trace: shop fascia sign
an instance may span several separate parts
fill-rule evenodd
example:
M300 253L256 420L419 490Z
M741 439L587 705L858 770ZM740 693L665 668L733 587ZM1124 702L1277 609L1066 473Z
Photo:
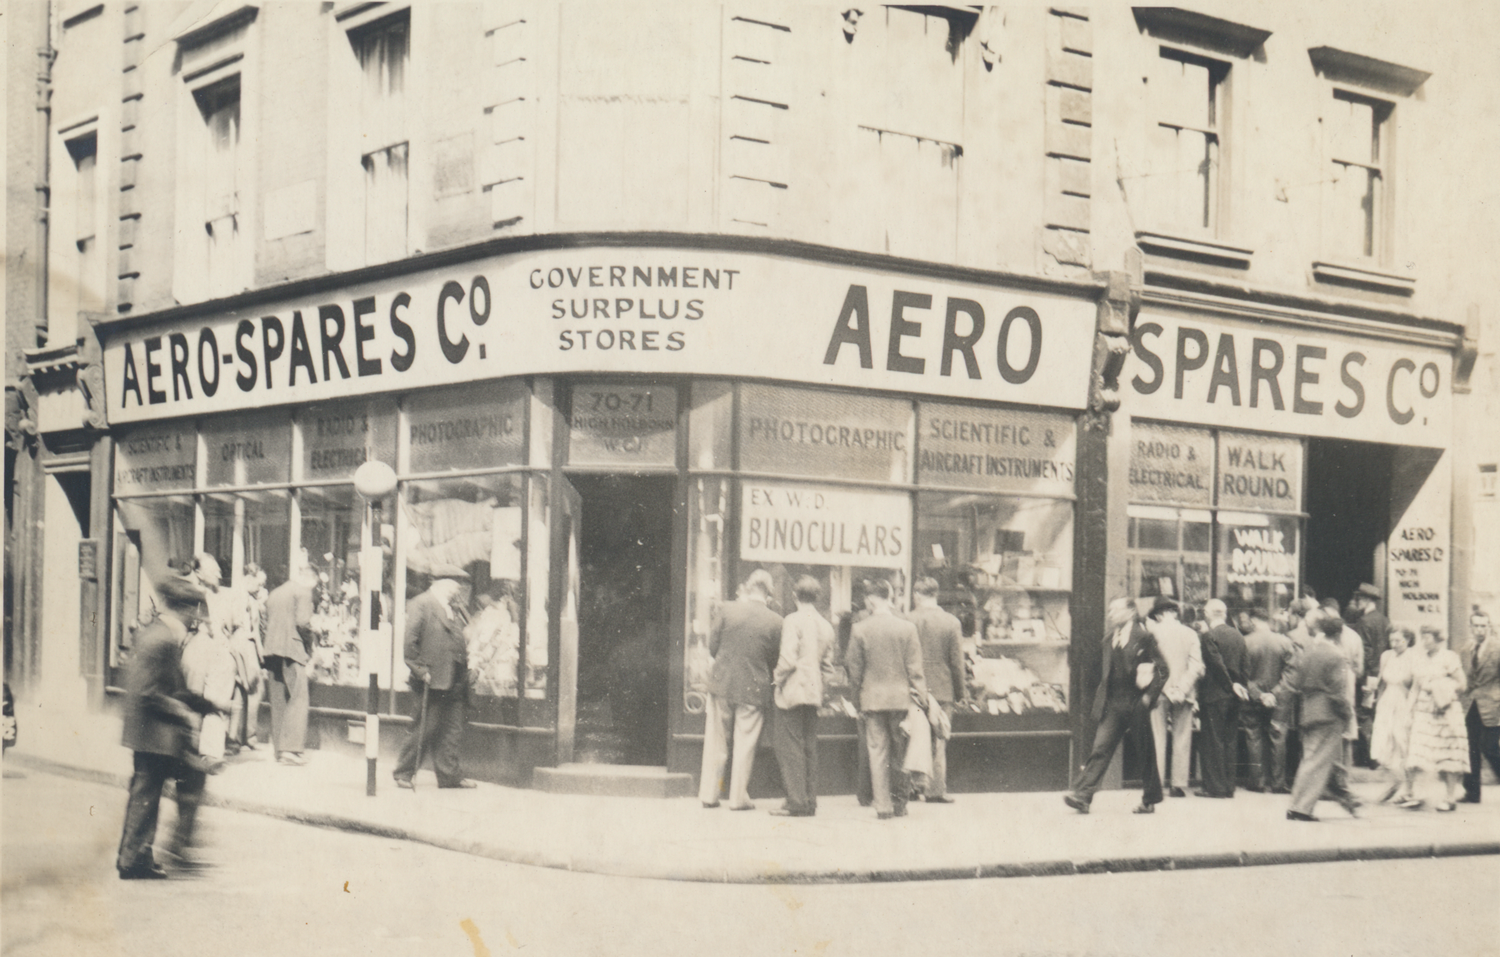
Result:
M1126 408L1133 416L1286 434L1321 436L1425 447L1445 447L1450 443L1452 356L1447 351L1374 339L1309 332L1294 328L1161 311L1140 314L1133 333L1132 351L1122 378Z
M105 368L109 416L118 423L386 392L510 376L582 372L717 375L875 389L1078 409L1086 403L1095 309L1092 300L713 250L603 248L549 251L497 257L354 286L326 294L106 333Z

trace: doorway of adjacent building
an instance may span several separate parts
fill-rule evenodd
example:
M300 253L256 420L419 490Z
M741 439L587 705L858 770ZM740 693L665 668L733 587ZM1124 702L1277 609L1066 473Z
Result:
M1345 604L1361 583L1383 584L1384 567L1378 560L1392 525L1392 485L1394 445L1314 438L1308 440L1305 508L1307 515L1304 582L1313 588L1320 599L1333 595Z
M580 590L575 760L587 763L666 765L668 729L668 684L673 476L573 475L568 478L580 496L579 537Z

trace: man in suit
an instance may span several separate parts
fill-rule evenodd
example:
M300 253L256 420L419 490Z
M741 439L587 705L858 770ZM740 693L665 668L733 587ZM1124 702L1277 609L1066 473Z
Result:
M1254 791L1274 791L1286 787L1286 727L1276 720L1277 697L1275 693L1296 651L1290 638L1272 631L1265 610L1258 608L1251 611L1252 630L1245 638L1247 661L1247 700L1242 705L1241 724L1246 736L1250 781L1248 789Z
M1374 692L1378 682L1379 665L1382 653L1389 648L1390 621L1380 610L1381 591L1370 583L1361 583L1351 601L1354 611L1350 625L1361 638L1363 670L1355 676L1357 687L1355 702L1358 730L1358 739L1355 744L1356 764L1370 767L1369 744L1373 728Z
M905 767L906 738L899 727L913 704L925 704L927 697L922 648L916 625L895 615L891 603L893 590L889 581L879 578L868 585L865 601L871 615L854 625L845 661L850 684L863 720L870 768L873 803L880 821L905 815L910 787Z
M313 585L317 579L313 570L304 564L294 569L290 578L269 593L265 606L264 669L268 676L266 693L271 705L271 734L275 756L279 764L296 767L307 763L304 756L309 708L308 667L313 640L310 625L314 608Z
M836 636L832 625L816 608L822 592L821 584L810 576L802 576L795 584L794 591L797 609L783 620L779 657L774 674L774 699L777 709L774 746L786 793L786 806L770 811L772 815L797 817L814 815L817 803L817 771L818 767L816 721L823 699L825 681L832 669Z
M1108 607L1106 632L1103 641L1103 668L1091 711L1097 726L1093 747L1071 793L1064 795L1066 805L1085 815L1118 747L1128 733L1134 738L1135 749L1142 759L1143 792L1141 804L1133 810L1139 814L1152 814L1163 795L1149 715L1170 676L1170 669L1152 633L1138 620L1135 605L1129 598L1116 598Z
M774 583L769 573L759 568L746 579L739 598L724 605L710 632L709 650L714 660L710 676L699 797L705 808L718 807L732 740L733 756L729 786L730 809L738 811L754 809L748 795L748 785L766 709L772 704L772 672L778 659L784 619L766 606Z
M398 786L412 790L421 755L431 755L439 788L473 788L478 785L462 776L460 748L465 724L468 689L467 647L463 632L468 620L461 601L469 575L462 569L448 564L433 568L433 581L427 590L407 604L403 655L411 676L412 689L421 693L415 729L404 745L393 774Z
M1356 814L1359 803L1336 772L1342 763L1344 731L1353 712L1350 690L1349 664L1340 647L1344 623L1338 615L1323 615L1317 622L1322 639L1314 638L1303 651L1288 682L1290 692L1298 698L1303 757L1293 784L1291 805L1286 814L1288 820L1313 822L1315 804L1326 793L1352 815Z
M1150 715L1159 774L1166 771L1170 724L1171 762L1171 783L1169 795L1175 798L1185 797L1190 773L1193 729L1193 715L1196 705L1196 684L1203 671L1199 634L1179 621L1179 607L1172 599L1162 596L1156 598L1148 617L1148 624L1168 665L1169 677Z
M207 614L203 592L190 582L175 578L164 581L156 588L161 601L160 615L137 634L126 670L122 744L133 751L133 772L116 866L121 879L162 879L168 875L153 856L162 787L168 778L176 780L177 823L168 853L185 865L191 865L185 856L192 843L197 810L205 782L204 773L189 766L184 760L192 750L192 735L202 715L212 712L215 705L188 690L181 666L181 654L190 629Z
M967 699L967 691L960 622L957 617L941 608L938 602L939 584L935 578L927 577L917 581L913 589L915 608L906 616L916 627L921 644L923 657L923 671L929 695L936 701L951 721L956 701L961 703ZM925 800L930 803L953 803L953 799L947 796L946 779L946 752L947 740L934 730L932 737L932 773L926 788Z
M1233 798L1237 757L1237 704L1248 697L1244 682L1246 652L1244 639L1239 630L1227 623L1227 607L1221 599L1210 599L1204 606L1205 618L1209 626L1201 641L1205 673L1197 685L1201 734L1199 752L1202 787L1195 792L1199 797Z
M1464 778L1465 795L1460 803L1480 803L1482 760L1487 760L1496 774L1500 777L1500 638L1495 635L1490 617L1476 606L1471 617L1472 641L1461 657L1465 668L1467 685L1464 695L1467 734L1470 752L1470 771Z

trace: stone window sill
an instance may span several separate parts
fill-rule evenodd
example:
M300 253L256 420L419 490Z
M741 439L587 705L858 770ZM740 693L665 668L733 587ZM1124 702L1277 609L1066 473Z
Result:
M1135 236L1138 245L1147 253L1194 261L1215 266L1227 266L1239 269L1249 269L1253 255L1253 250L1216 242L1151 231L1136 231Z
M1413 277L1369 268L1316 260L1312 265L1313 278L1318 282L1406 296L1413 295L1417 281Z

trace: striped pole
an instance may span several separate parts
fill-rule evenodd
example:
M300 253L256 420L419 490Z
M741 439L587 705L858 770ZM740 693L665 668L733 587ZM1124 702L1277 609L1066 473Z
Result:
M366 701L365 751L367 762L367 796L377 796L377 762L379 750L379 717L376 704L379 691L377 674L372 672L369 676Z

